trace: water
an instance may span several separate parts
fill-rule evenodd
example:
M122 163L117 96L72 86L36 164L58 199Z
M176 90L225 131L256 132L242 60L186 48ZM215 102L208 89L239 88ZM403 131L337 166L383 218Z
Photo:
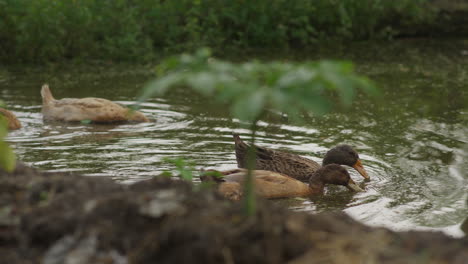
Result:
M447 50L432 48L429 56L425 47L403 49L397 56L383 55L384 59L357 56L357 70L375 80L382 90L380 98L359 95L351 109L339 109L334 113L321 118L312 118L304 125L291 124L286 119L273 116L261 121L257 141L259 145L298 153L320 162L325 152L336 144L345 143L355 146L371 179L365 184L357 172L349 170L353 178L367 188L364 193L350 193L345 188L334 186L327 188L325 196L311 199L297 199L277 200L294 210L316 212L343 210L356 219L371 225L388 227L395 230L422 229L442 230L454 236L462 236L459 226L467 216L468 182L468 134L466 119L468 112L468 60L466 42ZM181 157L193 161L197 168L231 169L236 167L231 133L235 130L246 138L248 131L239 127L239 123L229 117L229 110L212 104L188 90L176 89L163 98L153 98L142 105L142 112L156 121L149 123L126 125L103 125L43 123L41 113L40 85L48 81L56 98L93 96L105 98L130 105L145 82L153 77L150 69L140 66L130 70L122 66L81 68L77 70L73 66L64 69L0 70L0 96L17 115L24 125L23 129L10 133L7 141L11 143L20 159L39 168L54 171L78 171L92 177L108 177L123 183L130 183L155 176L174 167L163 159Z

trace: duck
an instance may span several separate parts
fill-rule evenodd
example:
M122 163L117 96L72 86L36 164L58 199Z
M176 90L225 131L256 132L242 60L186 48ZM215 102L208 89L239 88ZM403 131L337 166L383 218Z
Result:
M0 115L4 117L5 118L7 122L7 126L8 130L16 130L21 128L22 127L21 123L14 114L10 111L3 108L0 108Z
M308 197L323 194L325 185L330 184L346 186L351 191L359 192L364 191L351 178L347 170L338 164L328 164L311 173L307 184L303 182L283 174L271 171L261 170L253 170L252 172L256 194L261 197L269 199L279 198ZM243 187L247 173L247 169L240 168L226 171L219 171L220 176L214 176L211 174L202 175L200 178L202 182L213 182L217 183L217 191L226 198L236 201L241 199L243 195Z
M284 174L296 179L303 181L307 181L311 173L315 172L323 166L330 164L346 165L352 167L360 173L366 180L370 180L370 178L363 166L358 154L351 146L345 144L341 144L329 150L324 157L322 165L312 160L300 156L296 154L274 150L263 147L255 146L256 154L256 165L255 169L272 171ZM235 145L235 151L237 163L239 168L247 168L247 154L250 146L243 141L238 134L233 134Z
M41 89L41 93L43 105L42 108L43 119L49 121L56 121L73 122L88 121L96 123L136 122L149 122L149 119L142 113L128 108L106 99L90 97L84 98L71 98L55 99L52 94L48 84L44 84Z

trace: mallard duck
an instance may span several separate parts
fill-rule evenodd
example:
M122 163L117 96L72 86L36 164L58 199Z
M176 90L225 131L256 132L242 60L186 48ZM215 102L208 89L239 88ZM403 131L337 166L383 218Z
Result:
M43 84L41 91L42 100L43 102L42 112L44 120L49 120L70 122L83 121L89 121L97 123L103 123L124 122L128 121L133 122L149 122L148 118L144 116L141 112L132 110L121 105L106 99L89 97L85 98L65 98L58 100L54 98L47 84Z
M20 122L15 115L11 112L3 108L0 108L0 115L1 115L6 119L8 128L10 130L14 130L19 129L22 127Z
M267 148L255 146L256 152L256 170L266 170L281 173L302 181L307 181L311 173L317 171L321 166L320 164L314 161L295 154L273 150ZM351 146L342 144L344 145L339 145L329 150L324 157L322 165L333 164L337 164L350 166L357 170L366 180L370 179L361 162L358 154ZM246 163L249 146L241 140L240 136L234 133L235 148L237 163L239 168L247 168L247 163Z
M309 185L305 183L280 173L263 170L253 170L253 176L256 193L260 196L266 198L308 197L309 196L323 193L326 184L342 185L353 191L364 191L351 179L347 170L337 164L330 164L320 168L309 176ZM233 200L239 200L242 196L242 189L247 171L246 169L237 169L233 170L218 172L222 175L221 177L211 176L202 176L201 181L213 181L218 183L217 191L227 198Z

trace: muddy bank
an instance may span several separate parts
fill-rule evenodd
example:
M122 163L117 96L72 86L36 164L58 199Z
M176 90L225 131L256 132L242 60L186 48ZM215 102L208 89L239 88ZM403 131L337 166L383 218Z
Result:
M59 173L45 173L19 164L16 171L11 174L0 171L0 263L164 263L465 263L468 259L468 238L454 239L436 232L394 232L380 228L371 228L356 222L342 213L318 215L294 212L260 199L259 208L254 216L247 218L243 215L241 204L227 201L206 187L192 185L188 183L161 177L127 186L120 185L108 179Z

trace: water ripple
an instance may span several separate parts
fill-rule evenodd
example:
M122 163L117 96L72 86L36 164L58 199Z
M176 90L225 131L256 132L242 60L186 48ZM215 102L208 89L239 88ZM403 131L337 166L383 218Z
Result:
M402 97L400 93L391 94L397 87L391 87L387 96L394 97L385 102L368 102L365 108L360 108L364 103L344 113L339 112L322 117L311 117L309 121L302 125L290 124L283 115L260 121L256 141L258 145L300 154L320 163L326 152L335 145L345 143L354 146L371 178L371 182L364 182L361 176L352 168L347 168L351 175L366 191L354 194L339 186L328 187L324 196L307 199L288 199L276 201L285 204L294 210L314 213L327 211L342 210L357 219L369 224L388 227L398 230L416 229L443 230L453 235L460 235L459 225L466 216L468 185L468 143L466 126L455 118L421 116L409 97ZM151 123L110 125L43 123L40 111L39 82L35 80L24 80L19 82L9 83L0 92L2 98L23 123L23 128L10 133L7 139L21 160L43 169L54 171L78 171L93 177L108 177L123 183L130 183L156 176L166 170L174 170L174 165L164 162L165 158L183 158L193 161L196 169L229 169L237 167L231 133L236 132L247 140L249 132L239 120L229 118L226 111L209 105L203 100L185 91L178 91L165 98L156 98L141 104L141 111L152 119ZM115 92L114 80L110 80L107 89L76 89L73 83L56 91L60 95L89 96L89 92L97 92L96 96L106 97L127 105L134 104L135 83L127 84L123 81L119 93ZM105 79L99 83L105 85Z

